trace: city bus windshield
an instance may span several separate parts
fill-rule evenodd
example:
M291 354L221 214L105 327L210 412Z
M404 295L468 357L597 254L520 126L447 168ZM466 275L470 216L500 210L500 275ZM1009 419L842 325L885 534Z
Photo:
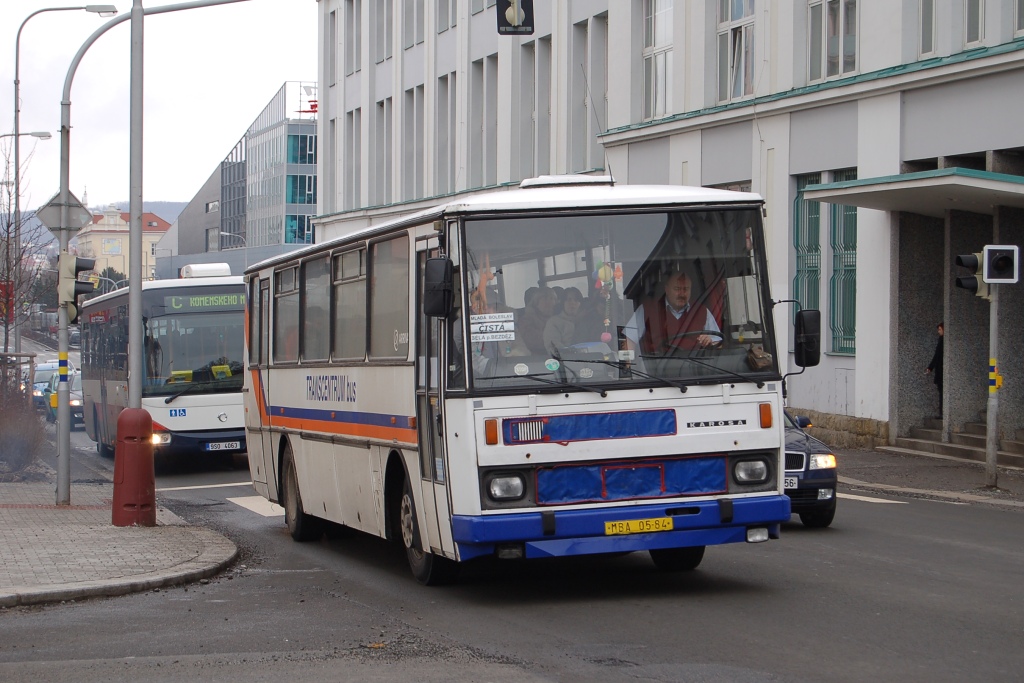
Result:
M215 393L240 390L243 380L242 358L244 317L244 296L238 287L209 287L200 293L193 290L184 295L176 290L158 290L147 292L145 302L145 355L144 370L146 378L143 396L173 396L186 390L190 394Z
M614 213L465 219L457 311L451 317L453 347L449 387L481 390L560 391L575 385L587 391L655 385L759 381L778 374L770 311L765 300L763 244L759 206L637 213Z

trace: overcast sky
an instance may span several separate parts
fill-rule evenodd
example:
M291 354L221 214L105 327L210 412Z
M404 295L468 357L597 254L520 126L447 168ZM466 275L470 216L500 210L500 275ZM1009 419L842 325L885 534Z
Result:
M317 81L317 0L249 0L220 6L147 16L144 23L144 160L143 199L147 201L190 201L285 81ZM76 70L71 91L70 189L81 201L86 190L89 207L129 200L130 88L130 19L104 33L89 49ZM59 190L61 96L71 60L89 36L111 19L80 10L39 13L26 23L20 40L20 132L50 131L51 140L21 137L22 209L32 209L45 202ZM0 0L0 132L13 133L15 46L18 27L36 9L80 5L73 0ZM86 0L85 4L115 4L121 15L130 13L133 0ZM143 0L146 9L175 4L185 0ZM12 137L0 139L13 162Z

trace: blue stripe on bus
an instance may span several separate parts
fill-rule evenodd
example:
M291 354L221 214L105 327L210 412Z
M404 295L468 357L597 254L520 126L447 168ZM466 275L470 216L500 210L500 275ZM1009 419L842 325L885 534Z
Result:
M677 433L676 412L672 409L550 416L521 418L503 420L504 443L510 444L540 441L562 443L587 440L615 439L672 435ZM522 423L528 426L522 430L518 429ZM535 426L540 424L540 432L535 431Z
M675 497L723 493L727 490L726 475L726 464L724 456L660 459L626 462L576 464L539 468L536 475L537 493L537 505L548 505L590 502L608 502L644 498Z
M493 554L496 546L503 543L523 543L528 557L551 557L728 543L746 542L746 527L767 527L772 537L778 537L779 525L790 518L790 501L787 496L774 494L749 498L730 498L733 504L733 518L730 524L722 524L717 500L694 502L662 503L624 507L603 507L598 509L554 511L554 533L545 535L541 512L529 512L479 516L455 515L452 520L453 539L458 544L460 561ZM605 522L666 517L674 517L674 531L624 535L605 536Z
M410 425L410 416L362 412L321 409L298 408L275 405L269 407L268 411L272 419L279 417L330 422L408 429Z

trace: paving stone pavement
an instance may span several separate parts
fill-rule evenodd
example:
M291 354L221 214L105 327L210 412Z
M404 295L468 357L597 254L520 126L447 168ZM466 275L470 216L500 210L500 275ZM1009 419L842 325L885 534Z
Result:
M71 506L55 506L56 495L54 483L44 482L0 482L0 607L45 603L95 596L111 596L193 581L212 576L231 563L237 555L237 548L229 539L209 529L189 525L168 510L158 507L156 527L114 526L111 521L112 484L76 484L72 490Z

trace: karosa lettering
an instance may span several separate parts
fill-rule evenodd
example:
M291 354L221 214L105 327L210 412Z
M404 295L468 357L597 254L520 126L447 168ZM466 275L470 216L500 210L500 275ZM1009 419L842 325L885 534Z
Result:
M325 375L307 375L306 382L306 399L312 401L335 402L356 402L356 381L348 381L347 375Z

